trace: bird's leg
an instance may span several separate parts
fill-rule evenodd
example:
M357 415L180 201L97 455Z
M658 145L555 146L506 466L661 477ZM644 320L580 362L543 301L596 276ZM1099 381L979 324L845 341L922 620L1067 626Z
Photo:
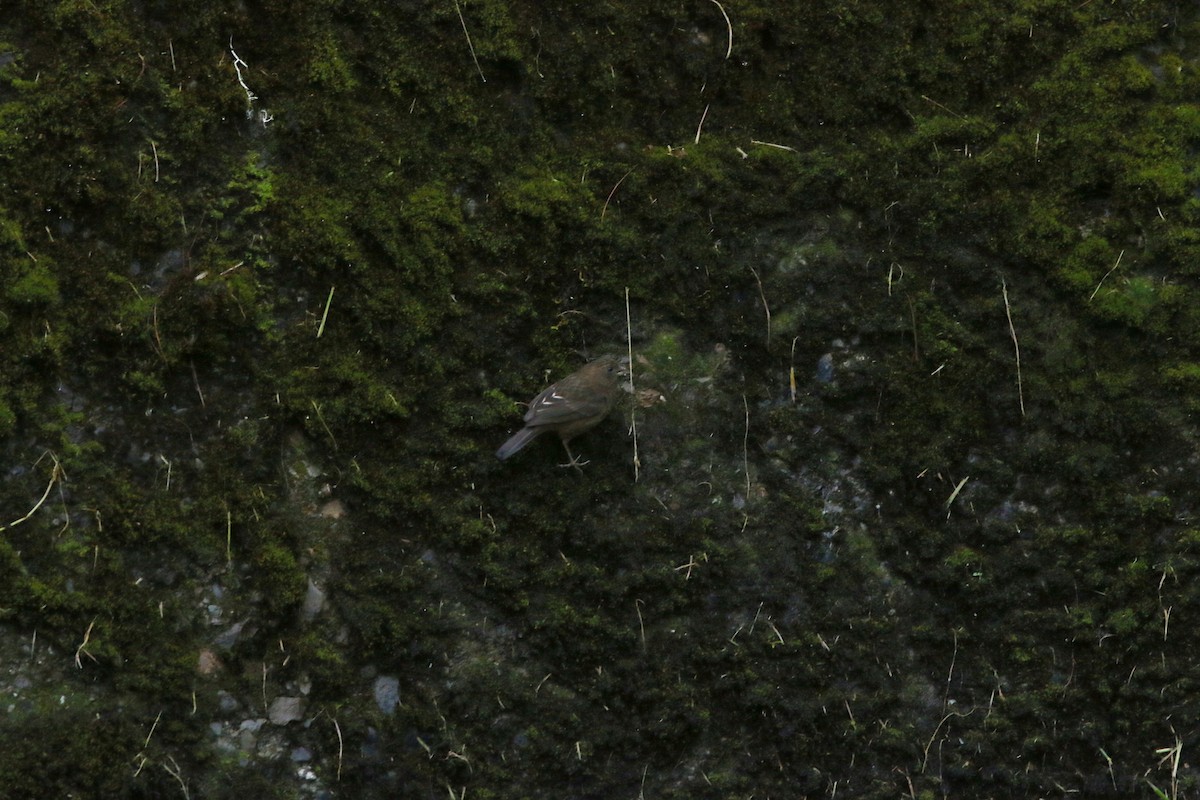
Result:
M573 455L566 440L562 440L563 445L569 459L567 463L558 465L563 468L572 467L582 472L581 467L589 463L588 461L579 461L578 458Z

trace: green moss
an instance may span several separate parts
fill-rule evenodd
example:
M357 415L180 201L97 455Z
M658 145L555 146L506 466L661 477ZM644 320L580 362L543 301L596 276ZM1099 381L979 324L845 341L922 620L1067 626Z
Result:
M59 285L49 265L44 260L35 262L28 267L12 282L6 286L7 297L14 303L22 305L54 305L60 300Z
M1142 625L1141 621L1136 613L1130 609L1121 609L1109 615L1105 622L1105 627L1110 630L1116 635L1121 636L1130 635L1139 629Z
M358 85L351 68L341 51L340 45L327 30L322 37L312 42L309 58L307 79L312 83L327 90L340 92L353 91Z
M200 794L294 794L296 768L261 751L249 767L211 749L212 710L190 710L196 650L211 645L209 598L247 631L208 683L255 710L262 694L308 678L321 706L309 724L271 732L313 751L315 773L364 798L425 786L536 796L566 785L595 795L838 794L862 796L922 795L1030 795L1111 782L1092 740L1140 775L1153 724L1187 704L1187 627L1172 624L1165 656L1131 674L1123 656L1090 658L1096 637L1115 632L1139 653L1161 646L1160 609L1191 604L1196 537L1176 518L1193 505L1187 481L1200 316L1191 283L1199 268L1195 18L1159 3L814 4L781 16L769 3L720 8L592 4L569 13L484 0L419 8L375 3L182 7L20 1L3 23L0 153L5 189L0 255L11 267L0 304L4 359L0 421L13 460L1 489L6 508L29 509L45 489L51 448L65 473L36 516L0 538L1 616L69 655L94 619L87 713L37 707L78 741L62 744L27 717L9 717L20 762L61 794L87 794L83 773L104 796L176 794L168 754ZM490 455L546 363L564 368L622 340L627 288L634 334L641 469L634 482L620 420L589 433L584 477L555 470L551 453L500 466ZM362 685L377 673L401 676L405 707L383 716ZM237 29L243 77L278 120L246 121L246 96L230 63L228 30ZM295 614L311 576L331 599L314 621ZM1018 405L1009 311L1021 345L1025 410ZM834 384L813 380L813 363L833 352ZM151 760L130 789L128 758L144 750ZM117 708L134 722L89 732ZM335 497L348 517L311 516ZM32 753L24 739L48 737L56 752ZM1100 697L1109 714L1074 726ZM931 692L926 664L949 665ZM945 500L970 475L948 518Z
M306 577L297 562L294 552L277 542L263 541L254 553L252 579L262 593L265 604L272 616L293 609L302 601L306 587Z

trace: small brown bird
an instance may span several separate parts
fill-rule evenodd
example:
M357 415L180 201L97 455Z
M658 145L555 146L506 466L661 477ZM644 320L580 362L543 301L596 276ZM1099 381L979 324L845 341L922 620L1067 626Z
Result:
M623 372L620 361L617 357L609 355L597 359L545 389L532 400L524 417L525 427L506 441L496 452L498 459L504 460L515 454L542 433L557 432L570 461L564 465L578 468L581 464L570 450L568 441L598 424L607 416L618 396Z

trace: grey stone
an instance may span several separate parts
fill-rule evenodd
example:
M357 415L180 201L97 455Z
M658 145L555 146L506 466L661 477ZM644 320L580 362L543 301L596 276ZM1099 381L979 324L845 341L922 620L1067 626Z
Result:
M392 715L400 703L399 682L398 678L390 676L380 676L375 680L373 691L375 700L381 712L387 715Z
M316 583L309 579L306 593L301 610L302 616L305 621L311 621L323 610L326 598L325 593Z
M303 718L304 701L301 697L281 696L273 700L268 710L268 717L273 724L282 726Z

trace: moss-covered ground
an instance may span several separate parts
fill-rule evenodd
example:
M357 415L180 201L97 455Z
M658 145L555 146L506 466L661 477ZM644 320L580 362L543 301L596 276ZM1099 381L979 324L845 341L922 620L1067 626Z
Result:
M11 0L0 15L0 797L691 798L1198 797L1200 573L1200 394L1200 9L1164 0L529 2ZM501 464L492 453L521 420L520 403L594 354L625 351L629 313L634 383L619 412L572 445L591 462L576 474L548 440Z

